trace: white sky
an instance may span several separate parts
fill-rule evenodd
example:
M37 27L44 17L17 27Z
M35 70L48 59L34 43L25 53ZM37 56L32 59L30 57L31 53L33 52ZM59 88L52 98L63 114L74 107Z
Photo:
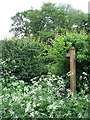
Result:
M11 17L14 16L17 12L21 12L29 9L32 7L36 9L37 8L38 10L41 6L43 2L50 2L60 4L60 3L64 3L71 4L73 8L74 7L76 9L81 9L83 12L88 13L88 3L90 0L0 0L0 40L5 38L9 38L13 35L10 33L9 32L9 31L11 27L11 22L12 24Z

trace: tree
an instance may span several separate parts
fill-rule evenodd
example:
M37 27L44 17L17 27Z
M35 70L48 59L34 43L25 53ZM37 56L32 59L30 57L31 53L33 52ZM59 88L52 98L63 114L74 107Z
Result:
M30 33L34 35L36 37L40 36L40 37L44 36L45 34L46 38L42 38L42 40L44 40L48 38L49 37L53 38L54 34L51 33L56 33L56 32L58 28L62 28L71 30L71 29L73 25L73 24L77 25L81 28L83 28L85 23L87 23L87 15L82 12L83 11L73 9L71 6L72 5L65 5L61 4L58 6L54 5L56 4L48 3L44 3L41 8L41 10L37 10L37 9L35 10L31 9L23 12L18 13L10 19L12 19L13 20L12 29L9 31L14 32L15 35L19 35L23 34L24 36L28 36ZM50 35L46 34L47 31ZM42 34L43 32L43 35Z

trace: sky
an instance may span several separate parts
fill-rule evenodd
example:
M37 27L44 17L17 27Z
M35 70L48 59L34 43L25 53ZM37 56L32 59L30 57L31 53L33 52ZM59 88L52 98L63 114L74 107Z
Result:
M41 5L42 7L43 2L48 3L46 2L56 3L57 5L61 3L71 4L73 8L81 10L85 13L88 13L88 3L90 0L0 0L0 40L3 40L5 38L10 38L14 35L11 33L9 33L9 31L11 28L12 20L11 22L11 17L13 16L18 12L23 12L23 11L31 9L33 6L33 9L40 9Z

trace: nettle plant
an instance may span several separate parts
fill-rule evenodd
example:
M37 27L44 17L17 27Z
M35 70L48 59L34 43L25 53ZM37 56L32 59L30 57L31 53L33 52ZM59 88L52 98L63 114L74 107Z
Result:
M66 90L64 81L62 77L56 76L51 74L51 75L44 76L44 75L40 77L38 81L35 80L37 79L36 77L30 80L33 84L32 86L28 85L27 84L27 83L22 80L17 81L15 76L10 76L10 83L7 83L6 87L4 84L2 87L2 109L3 107L2 116L4 118L88 118L88 104L90 103L89 98L88 100L89 94L85 95L85 90L81 91L80 94L78 94L70 98L70 95L71 93L69 89ZM6 81L4 80L6 79L2 78L3 83ZM16 82L13 82L14 81Z

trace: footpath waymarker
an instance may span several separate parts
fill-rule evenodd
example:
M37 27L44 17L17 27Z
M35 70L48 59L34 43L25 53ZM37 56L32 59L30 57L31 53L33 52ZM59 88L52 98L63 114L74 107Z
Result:
M76 52L74 47L70 49L70 88L72 93L74 94L76 91Z
M76 52L74 47L73 47L70 49L70 53L68 53L67 52L66 57L70 57L70 88L72 93L74 94L76 91ZM71 94L71 96L72 96L72 95Z

